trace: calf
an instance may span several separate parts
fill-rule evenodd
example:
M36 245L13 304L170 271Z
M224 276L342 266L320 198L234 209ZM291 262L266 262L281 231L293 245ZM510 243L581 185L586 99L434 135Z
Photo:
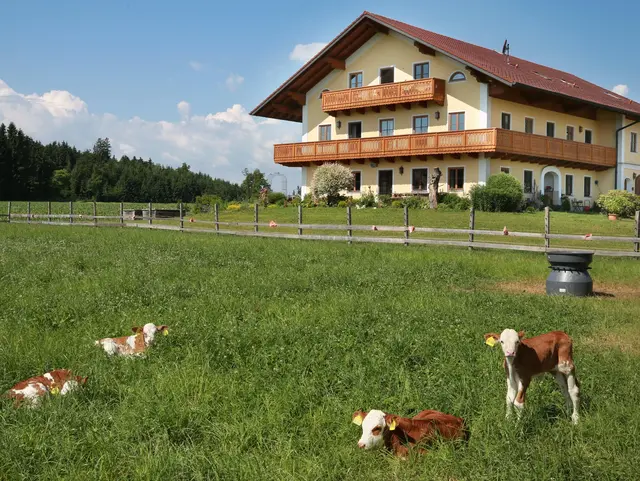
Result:
M162 325L157 326L152 323L148 323L141 327L132 327L133 335L114 338L106 338L95 341L95 345L100 345L109 355L130 356L139 356L143 355L147 348L154 343L156 333L161 332L165 335L168 335L168 326Z
M491 347L499 341L505 356L503 363L507 380L507 393L506 397L507 417L511 415L512 406L516 406L516 411L519 417L524 406L526 391L531 381L532 377L549 372L553 373L566 400L568 410L573 409L571 419L574 424L578 423L579 385L576 376L572 353L572 340L564 331L554 331L523 340L524 331L517 332L512 329L505 329L501 334L491 333L483 335L486 341Z
M368 412L359 411L353 412L352 419L353 424L362 426L362 436L358 442L358 448L367 449L383 446L397 456L406 457L409 451L407 446L412 447L419 443L433 441L438 435L445 439L466 439L468 435L462 419L457 417L432 410L426 410L422 411L411 419L390 414L377 410L372 410ZM419 452L426 452L423 448Z
M39 406L43 398L52 395L64 395L87 383L87 377L74 376L71 371L64 369L56 369L39 376L35 376L26 380L19 382L8 391L5 396L14 400L14 405L19 406L24 402L30 407L35 407Z

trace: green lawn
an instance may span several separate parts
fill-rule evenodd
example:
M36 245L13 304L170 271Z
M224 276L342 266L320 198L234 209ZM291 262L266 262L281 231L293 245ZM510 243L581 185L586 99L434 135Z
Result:
M572 299L504 292L497 285L542 285L549 270L543 254L295 241L229 237L131 229L90 229L0 224L0 390L4 391L18 381L53 368L67 367L90 378L84 391L48 400L39 410L15 409L5 400L0 406L0 479L86 480L91 479L342 480L501 480L636 479L640 468L637 443L640 430L640 348L640 302L631 295L609 298ZM573 427L563 409L563 400L551 377L533 380L523 421L515 423L504 421L505 384L499 349L486 347L481 334L509 327L524 329L532 335L560 328L573 335L583 402L581 424ZM466 418L472 432L468 445L436 445L430 454L403 462L380 452L363 452L355 446L361 430L350 422L352 412L360 407L411 416L421 409L438 409ZM170 326L170 336L161 337L146 360L109 359L92 344L96 338L127 334L131 327L151 321ZM596 285L636 293L640 274L635 260L596 258L591 272Z

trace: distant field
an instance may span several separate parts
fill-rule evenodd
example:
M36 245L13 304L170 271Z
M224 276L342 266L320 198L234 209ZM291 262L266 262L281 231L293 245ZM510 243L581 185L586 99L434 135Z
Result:
M634 260L597 258L591 271L596 289L609 295L588 299L554 298L522 292L541 288L549 271L543 254L473 251L459 249L365 245L227 237L173 232L0 224L0 392L22 379L60 366L90 377L84 392L50 400L39 410L14 409L4 400L0 406L0 479L85 480L89 479L344 480L635 480L640 469L637 441L640 430L640 324L640 272ZM519 425L504 421L505 384L500 352L483 344L482 333L509 327L524 329L531 335L562 328L573 336L583 402L581 424L573 427L563 409L563 399L551 377L533 380L524 419ZM466 418L472 432L468 446L435 445L430 454L403 462L381 453L360 451L356 445L361 430L349 422L352 411L375 408L409 416L421 409L438 409ZM161 338L147 360L108 360L91 342L99 337L128 334L131 326L151 321L170 325L170 336ZM627 223L605 223L601 217L564 215L576 230L582 218L603 229L618 229ZM516 219L537 229L540 216L503 215L517 229ZM369 223L376 214L395 221L402 212L353 212ZM419 212L414 217L426 223L444 221L439 213ZM307 221L328 219L332 211L321 209L309 211ZM446 221L464 223L465 214L447 213Z

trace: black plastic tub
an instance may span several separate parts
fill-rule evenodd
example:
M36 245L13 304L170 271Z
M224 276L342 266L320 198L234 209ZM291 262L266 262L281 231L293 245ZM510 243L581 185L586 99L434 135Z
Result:
M588 271L593 258L593 252L556 251L547 253L547 257L551 271L546 281L546 293L549 295L568 295L580 297L592 295L593 291L593 281Z

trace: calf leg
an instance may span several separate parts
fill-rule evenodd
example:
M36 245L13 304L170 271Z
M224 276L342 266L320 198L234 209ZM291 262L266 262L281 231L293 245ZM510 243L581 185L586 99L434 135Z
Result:
M518 418L520 418L522 411L524 407L526 391L529 385L530 381L529 379L519 379L518 382L518 391L514 403L515 408L516 406Z
M572 405L572 401L569 392L568 388L566 375L561 372L555 372L555 378L565 399L567 411L571 409Z
M517 385L515 381L509 377L507 379L506 409L506 418L510 418L512 413L512 408L514 404L516 398L517 392Z
M579 414L578 416L579 394L579 388L577 380L575 376L575 371L573 371L567 375L567 380L568 390L573 406L573 412L571 417L574 424L578 424Z

